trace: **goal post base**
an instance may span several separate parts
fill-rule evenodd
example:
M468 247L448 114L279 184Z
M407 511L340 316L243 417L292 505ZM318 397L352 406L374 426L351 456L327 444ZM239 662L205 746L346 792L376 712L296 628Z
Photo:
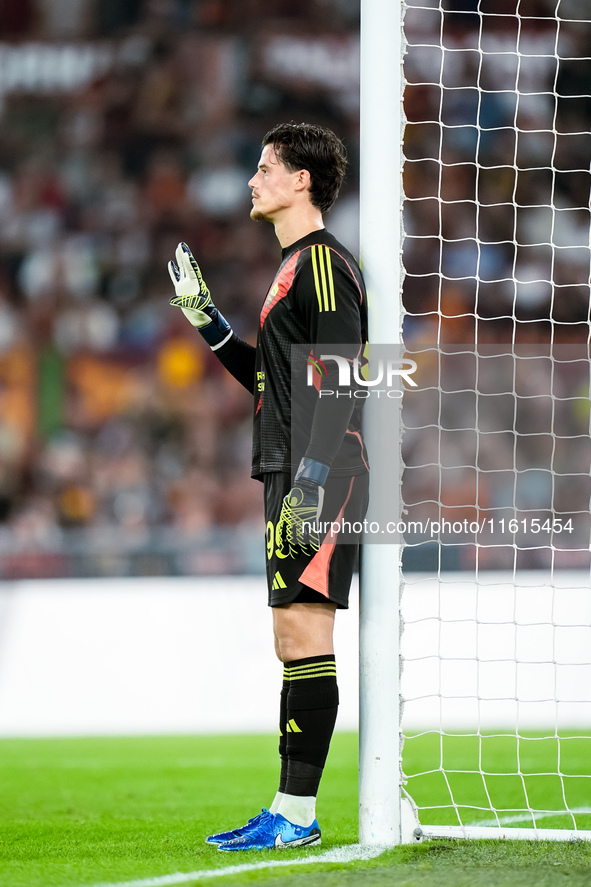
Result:
M400 821L401 829L401 844L417 843L419 839L418 834L420 827L415 806L409 798L401 797L401 817Z
M417 843L420 839L417 835L421 832L415 808L410 799L403 797L400 800L400 806L398 811L395 804L387 809L375 804L370 807L360 807L360 828L359 837L361 845L389 848L403 844Z

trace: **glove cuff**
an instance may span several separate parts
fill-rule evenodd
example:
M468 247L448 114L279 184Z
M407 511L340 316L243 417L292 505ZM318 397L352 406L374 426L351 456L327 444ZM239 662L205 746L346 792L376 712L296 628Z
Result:
M312 481L320 486L324 486L331 467L321 462L306 457L302 457L295 476L294 483L302 479Z
M215 308L210 308L206 313L211 317L211 321L204 326L198 327L198 331L207 343L213 348L222 344L231 334L232 330L229 324L221 313Z

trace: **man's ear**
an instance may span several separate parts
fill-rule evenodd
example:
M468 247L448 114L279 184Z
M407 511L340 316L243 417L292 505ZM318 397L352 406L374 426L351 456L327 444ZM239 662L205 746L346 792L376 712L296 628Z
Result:
M311 177L309 171L304 169L298 171L297 176L295 183L295 187L297 191L309 190L311 181Z

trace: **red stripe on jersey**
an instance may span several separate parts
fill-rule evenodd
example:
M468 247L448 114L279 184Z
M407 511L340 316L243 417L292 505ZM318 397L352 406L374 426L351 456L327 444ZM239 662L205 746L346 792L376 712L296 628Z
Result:
M319 550L299 577L299 581L328 598L329 594L328 581L330 564L335 547L338 534L332 527L322 543ZM352 476L346 499L334 522L335 525L341 524L347 504L350 498L355 478Z
M300 251L296 251L279 271L266 297L260 316L260 326L262 328L266 318L272 307L280 300L286 296L291 288Z
M358 439L360 445L360 449L361 457L366 468L369 472L369 465L363 454L364 452L364 446L362 437L359 431L351 431L347 429L345 433L350 434L354 436Z

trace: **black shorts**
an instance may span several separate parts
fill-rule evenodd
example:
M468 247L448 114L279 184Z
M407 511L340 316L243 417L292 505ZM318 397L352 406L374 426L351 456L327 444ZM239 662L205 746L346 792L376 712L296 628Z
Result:
M292 477L288 473L266 473L264 480L266 535L266 570L268 589L268 602L271 607L293 602L333 602L340 608L348 608L349 591L353 573L358 563L359 539L361 535L359 528L364 519L368 503L369 473L347 477L329 477L324 488L324 501L320 521L322 531L320 535L321 544L318 552L296 552L295 557L277 536L277 525L284 498L292 486Z

